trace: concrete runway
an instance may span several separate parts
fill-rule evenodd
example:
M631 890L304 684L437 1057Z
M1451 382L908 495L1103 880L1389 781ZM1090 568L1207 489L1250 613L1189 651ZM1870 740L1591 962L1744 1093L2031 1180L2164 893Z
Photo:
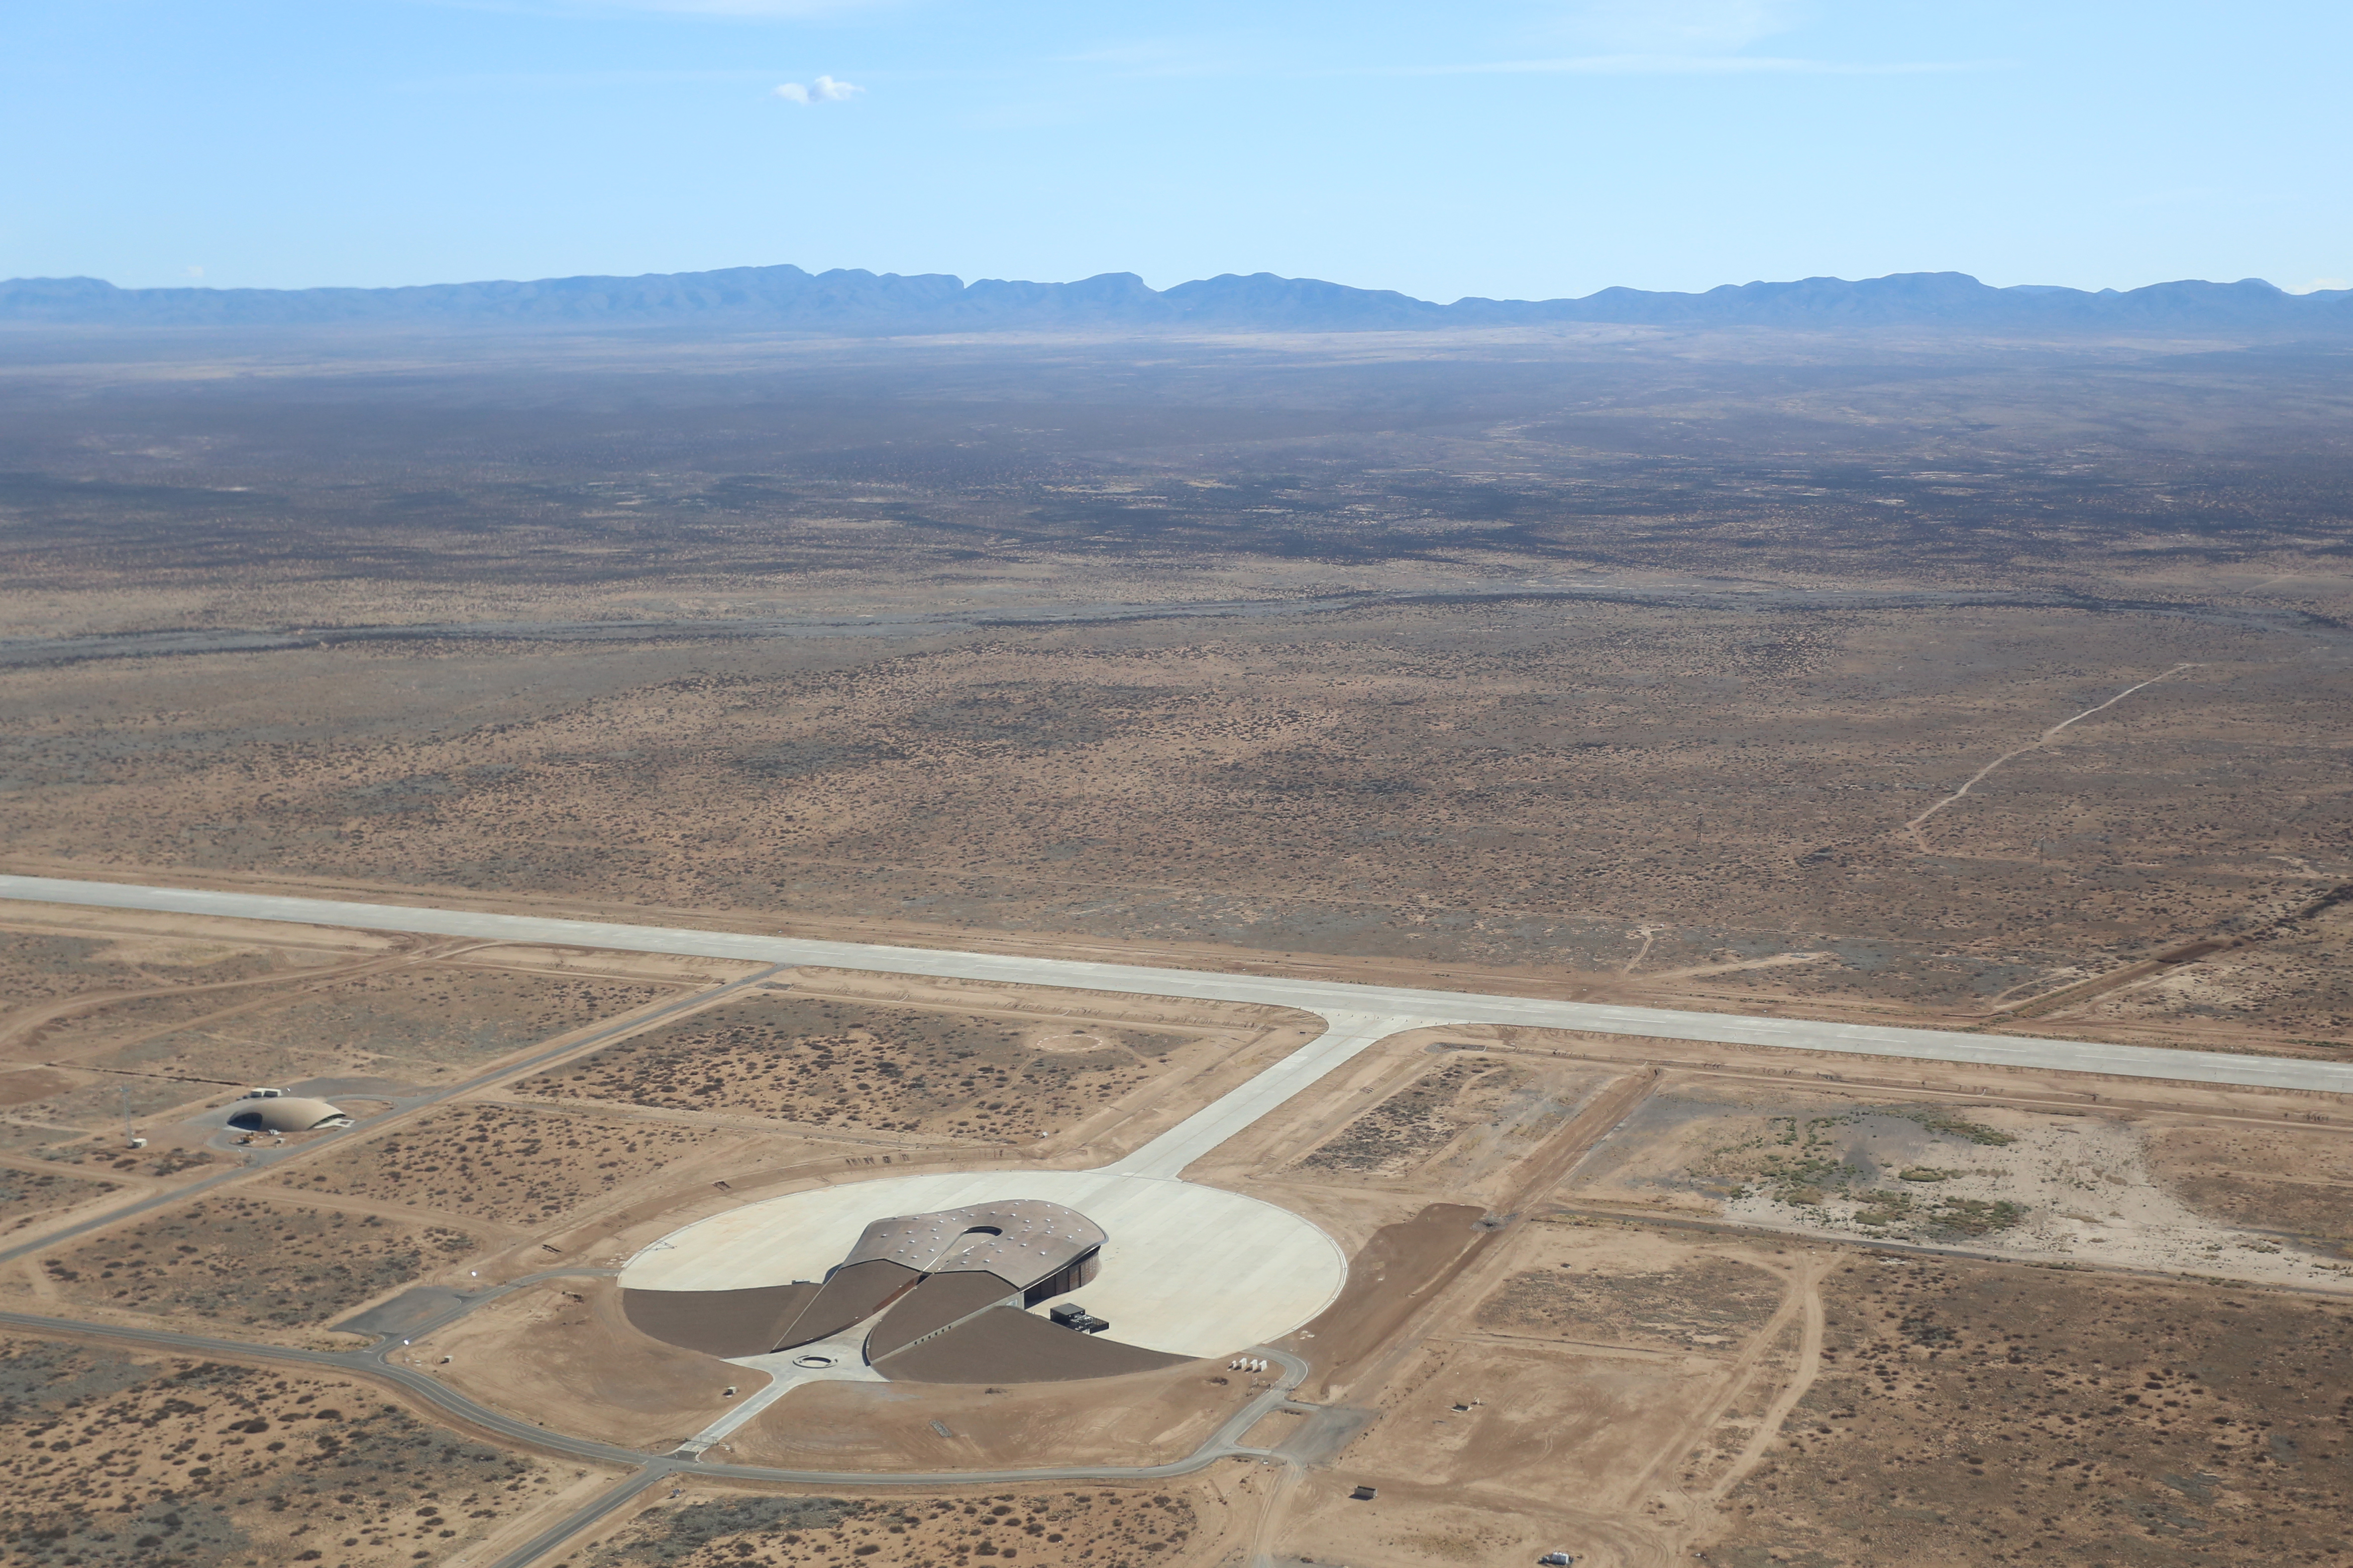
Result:
M253 894L0 875L0 899L762 962L1118 993L1263 1004L1355 1020L1375 1016L1398 1028L1443 1025L1499 1024L1968 1064L2063 1070L2237 1086L2353 1093L2353 1065L2109 1044L1589 1004L975 952L954 952Z

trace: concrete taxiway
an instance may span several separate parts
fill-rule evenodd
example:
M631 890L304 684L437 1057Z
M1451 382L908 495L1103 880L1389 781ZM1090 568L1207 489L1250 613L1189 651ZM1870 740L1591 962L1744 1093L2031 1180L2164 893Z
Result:
M1398 1027L1482 1024L1579 1030L1672 1039L2262 1088L2353 1094L2353 1065L2079 1041L1580 1003L965 952L923 949L225 891L0 875L0 899L759 962L1105 992L1261 1004L1336 1016L1384 1018Z

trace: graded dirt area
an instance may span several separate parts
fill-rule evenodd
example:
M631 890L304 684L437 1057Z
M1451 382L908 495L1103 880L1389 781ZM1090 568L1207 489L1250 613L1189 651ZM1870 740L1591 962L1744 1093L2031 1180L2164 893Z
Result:
M1311 1349L1317 1377L1308 1387L1313 1396L1327 1399L1345 1391L1371 1357L1388 1346L1435 1288L1459 1276L1475 1251L1491 1250L1501 1237L1481 1225L1484 1211L1471 1205L1433 1203L1407 1220L1379 1227L1350 1256L1347 1280L1337 1300L1292 1338L1292 1346L1303 1353Z
M230 1564L318 1562L357 1568L387 1568L422 1559L444 1563L544 1504L575 1472L460 1437L385 1402L382 1390L347 1380L188 1360L132 1356L112 1349L15 1336L0 1338L0 1448L9 1455L5 1497L0 1497L0 1563L124 1564L128 1568L227 1568Z
M726 1457L744 1462L807 1468L868 1470L1012 1469L1099 1463L1122 1466L1159 1465L1187 1456L1250 1396L1252 1378L1215 1363L1192 1362L1177 1367L1080 1383L945 1384L822 1383L797 1388L730 1438Z
M621 1310L618 1289L609 1279L583 1278L545 1281L491 1302L399 1352L405 1360L487 1405L569 1432L652 1453L670 1451L726 1410L723 1390L734 1384L747 1394L765 1384L765 1375L658 1341L634 1329Z
M1735 1255L1671 1253L1655 1272L1596 1272L1588 1257L1564 1257L1552 1267L1512 1274L1479 1308L1476 1320L1480 1329L1516 1338L1533 1337L1653 1350L1681 1350L1694 1346L1718 1347L1743 1342L1769 1318L1786 1293L1785 1281Z
M1500 1513L1574 1516L1591 1525L1637 1507L1644 1487L1682 1461L1694 1442L1752 1387L1773 1379L1792 1297L1789 1258L1768 1244L1539 1222L1496 1235L1493 1248L1408 1339L1397 1341L1380 1384L1350 1387L1350 1402L1373 1404L1380 1419L1344 1454L1339 1478L1376 1481L1389 1507L1376 1511L1389 1524L1440 1500L1472 1500ZM1300 1521L1285 1526L1304 1541L1329 1524L1312 1489ZM1427 1293L1429 1278L1390 1268L1390 1288Z
M818 1496L755 1497L723 1494L651 1506L577 1558L580 1568L731 1568L736 1564L872 1563L879 1568L972 1568L987 1560L1029 1563L1043 1568L1159 1568L1207 1560L1219 1542L1228 1510L1219 1500L1197 1498L1198 1486L1172 1482L1170 1489L1016 1489L912 1497L849 1498Z
M448 1226L406 1224L381 1217L231 1195L211 1194L61 1247L44 1258L39 1268L65 1300L80 1305L184 1321L281 1329L319 1324L396 1286L448 1266L476 1249L476 1237Z
M378 1137L344 1144L323 1159L305 1162L281 1179L292 1190L362 1196L389 1204L525 1226L544 1224L719 1142L738 1142L740 1135L686 1125L478 1102L431 1111Z
M1950 1260L1850 1257L1824 1277L1821 1368L1761 1466L1727 1497L1728 1528L1707 1561L1746 1568L1788 1563L1864 1563L1927 1568L1965 1560L2114 1564L2344 1563L2346 1498L2353 1494L2352 1407L2340 1372L2353 1348L2353 1311L2342 1304L2209 1284L2129 1279Z
M1557 1192L1562 1202L1620 1210L1704 1215L1809 1237L1950 1246L2031 1259L2216 1275L2353 1292L2353 1268L2343 1258L2325 1174L2353 1151L2348 1131L2295 1127L2284 1105L2265 1122L2202 1118L2190 1109L2025 1108L1945 1094L1900 1097L1866 1089L1771 1085L1702 1074L1672 1073ZM2249 1148L2247 1198L2216 1197L2214 1152ZM2266 1218L2253 1202L2266 1180L2279 1186L2287 1207Z

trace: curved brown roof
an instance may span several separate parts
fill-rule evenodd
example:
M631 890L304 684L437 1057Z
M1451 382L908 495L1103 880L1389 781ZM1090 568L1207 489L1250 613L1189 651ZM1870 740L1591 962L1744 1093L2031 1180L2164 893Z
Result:
M721 1358L765 1354L773 1350L819 1290L815 1283L800 1283L717 1291L666 1291L623 1289L622 1310L633 1327L657 1340Z
M918 1272L885 1259L870 1258L831 1270L823 1286L783 1330L774 1349L783 1350L836 1335L871 1317L917 1284L923 1277Z
M926 1274L984 1272L994 1274L1022 1289L1049 1277L1107 1241L1106 1233L1084 1215L1062 1205L1034 1199L1008 1199L949 1210L877 1220L868 1226L846 1259L848 1265L883 1259Z
M1040 1316L1008 1306L987 1309L976 1316L876 1362L874 1369L892 1381L931 1383L974 1383L1060 1381L1114 1376L1176 1365L1194 1358L1133 1346L1060 1326Z
M1008 1281L987 1272L955 1271L929 1276L893 1305L869 1334L863 1349L869 1363L879 1361L990 1307L1020 1300L1020 1291Z

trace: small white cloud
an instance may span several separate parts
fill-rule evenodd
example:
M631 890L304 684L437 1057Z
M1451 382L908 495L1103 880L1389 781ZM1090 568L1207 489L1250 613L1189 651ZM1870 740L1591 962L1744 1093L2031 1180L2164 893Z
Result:
M2340 290L2353 288L2353 282L2342 278L2315 278L2306 284L2286 286L2285 291L2294 294L2304 294L2315 292Z
M187 275L192 278L200 278L204 276L204 268L200 265L189 265L186 268Z
M774 88L774 96L804 106L818 103L844 101L863 91L863 88L820 74L809 83L786 82Z

